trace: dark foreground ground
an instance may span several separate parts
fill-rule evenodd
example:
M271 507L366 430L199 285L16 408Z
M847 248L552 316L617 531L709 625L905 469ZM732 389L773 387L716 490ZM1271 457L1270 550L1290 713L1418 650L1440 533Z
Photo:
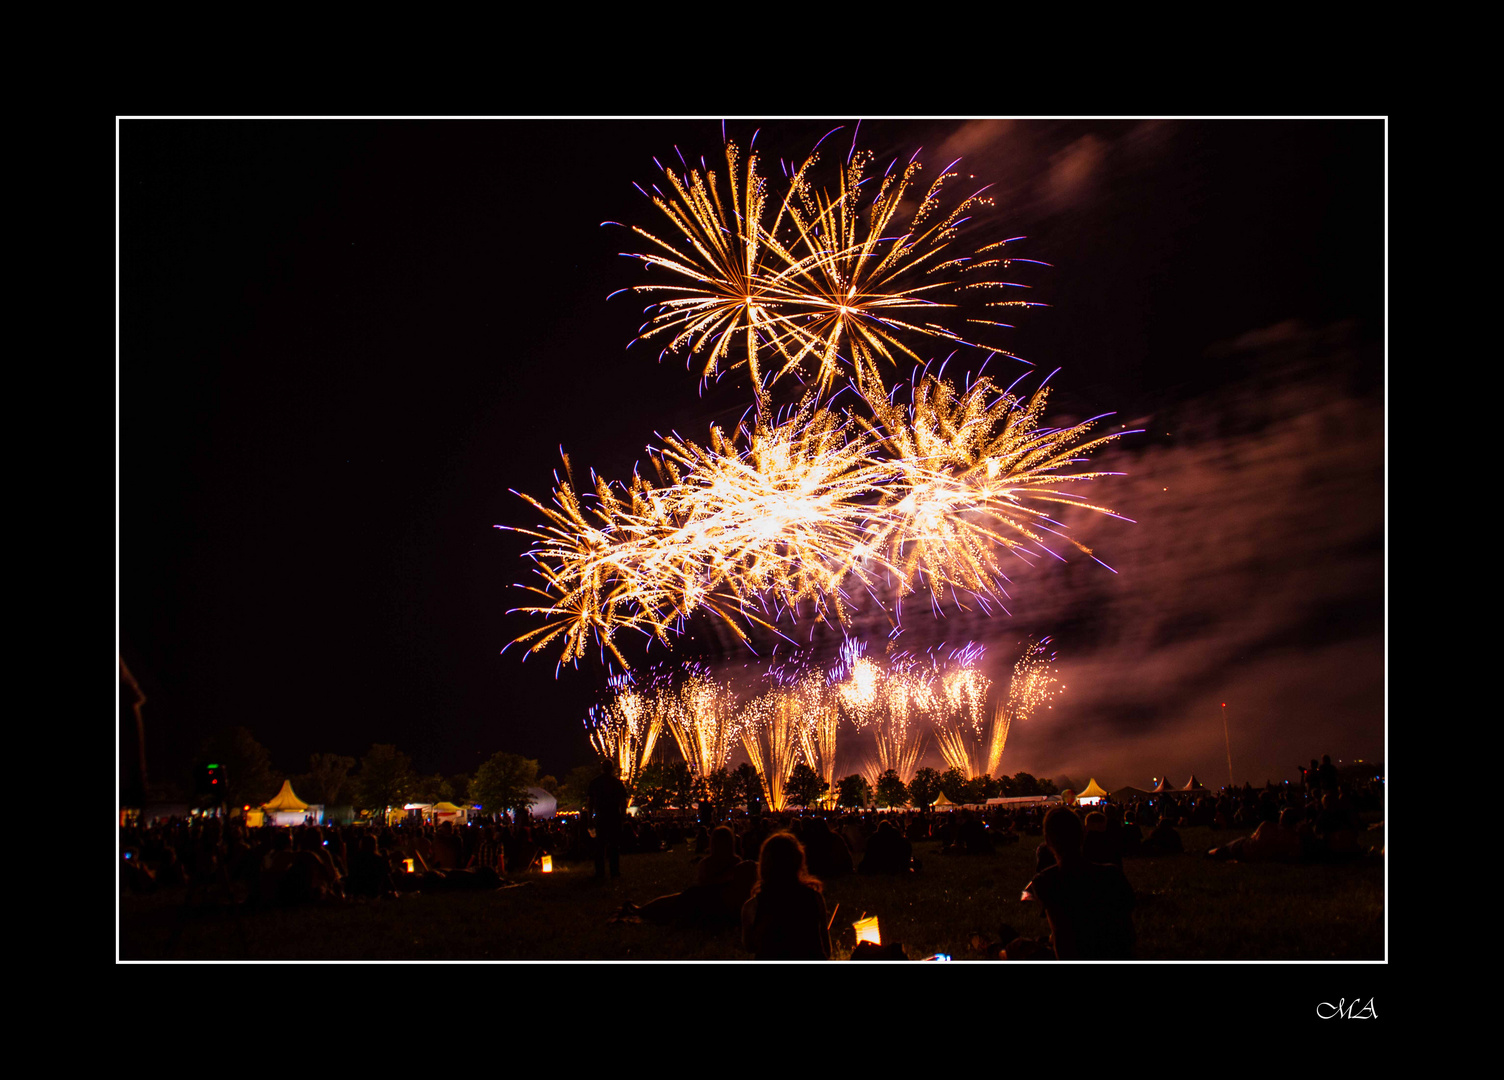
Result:
M406 894L398 900L314 908L246 912L185 908L182 892L120 897L119 956L123 959L725 960L746 959L734 930L680 929L607 921L625 899L643 902L693 883L693 867L682 845L665 853L624 856L619 882L593 883L591 864L567 866L551 874L527 873L522 887L474 893ZM1187 855L1125 861L1125 871L1137 895L1138 958L1152 960L1349 960L1384 958L1384 870L1382 865L1298 866L1213 862L1199 853L1244 832L1181 829ZM1037 837L988 856L939 856L937 843L914 845L924 870L905 879L849 877L826 883L827 908L838 909L831 932L837 958L848 959L854 944L853 921L865 914L879 915L884 943L899 941L912 960L944 952L959 960L978 958L970 943L975 932L993 940L1004 922L1028 936L1048 936L1039 905L1018 899L1033 870ZM1379 846L1382 834L1369 832L1363 841Z

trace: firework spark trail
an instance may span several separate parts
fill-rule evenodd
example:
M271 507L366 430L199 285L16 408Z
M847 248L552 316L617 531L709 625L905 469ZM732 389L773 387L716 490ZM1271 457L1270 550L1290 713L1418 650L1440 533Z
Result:
M1028 719L1036 708L1045 703L1059 690L1064 690L1054 675L1052 666L1056 655L1050 650L1051 638L1045 637L1028 643L1013 669L1007 700L999 703L993 714L987 737L987 775L997 776L1008 733L1013 722Z
M702 670L695 670L678 690L679 707L666 717L669 729L693 775L702 780L726 765L748 714L739 708L734 692Z
M641 689L627 675L618 675L608 681L615 697L605 706L592 706L586 721L591 745L600 755L617 761L621 779L631 787L644 764L651 758L658 736L679 703L667 678L661 675L654 677Z
M1047 428L1039 423L1048 399L1043 388L1026 403L981 378L959 394L951 384L929 376L920 379L909 407L883 399L868 400L877 420L868 425L897 474L872 521L867 550L895 568L901 596L925 583L933 596L942 596L954 586L975 597L984 610L1006 598L1006 578L997 556L1003 550L1024 557L1054 553L1044 533L1057 536L1091 557L1091 549L1062 533L1053 515L1062 504L1120 516L1058 487L1096 479L1111 473L1069 471L1083 456L1128 433L1121 431L1090 439L1091 421L1064 428Z
M878 722L874 726L878 762L884 770L893 769L905 784L912 782L925 742L924 720L936 709L936 695L928 680L918 671L907 668L888 672L885 689L885 707Z
M841 718L838 685L844 669L838 663L832 672L811 661L808 655L795 652L784 660L770 664L765 675L782 691L793 696L796 706L796 733L799 756L829 786L824 800L828 806L836 791L836 757Z
M536 539L528 553L544 583L529 589L551 602L517 609L545 617L545 625L517 638L536 652L562 636L564 663L583 656L593 636L628 667L612 640L618 631L633 628L667 643L678 621L700 608L708 609L745 639L742 623L769 624L748 608L774 602L789 609L807 600L838 622L847 618L842 589L853 581L871 587L878 569L852 557L861 546L872 493L890 469L870 455L870 440L833 413L812 408L798 410L780 425L737 429L746 449L714 428L708 448L673 437L651 459L661 482L655 485L638 474L625 491L596 478L595 505L587 513L570 479L556 489L553 508L523 495L548 521L541 529L517 530Z
M776 812L784 809L786 784L800 754L800 734L803 724L802 696L796 687L776 687L745 709L740 729L741 740L751 763L758 773L769 808Z
M743 425L729 437L713 427L708 448L673 436L652 457L658 484L637 475L625 489L596 478L595 505L587 512L570 478L556 489L553 508L523 495L548 521L540 529L518 530L536 539L528 554L544 583L530 589L550 602L516 609L543 617L546 624L517 638L537 652L562 636L564 663L582 656L593 638L629 667L612 640L621 629L636 629L666 643L688 615L704 608L746 641L745 625L773 626L770 614L811 602L818 617L842 626L849 622L852 596L906 595L923 586L937 607L965 592L985 611L1004 606L1007 580L997 554L1055 555L1044 534L1057 535L1090 556L1092 550L1062 533L1052 515L1061 504L1119 516L1060 487L1112 474L1069 470L1085 454L1128 432L1088 439L1092 422L1057 429L1040 426L1046 395L1041 390L1027 404L980 378L963 391L933 376L921 378L911 406L871 400L874 419L841 417L809 400L781 423Z
M911 781L924 748L925 737L922 720L934 710L936 703L934 691L921 669L901 658L882 665L864 655L849 647L843 650L846 676L838 688L840 700L854 726L871 732L874 742L874 753L864 761L864 769L877 775L892 768L906 784Z
M755 416L728 435L712 427L708 446L674 436L648 452L656 476L613 485L592 474L595 489L581 494L568 465L549 505L522 494L544 518L527 553L542 583L525 587L542 600L514 610L541 617L544 624L516 638L533 653L559 642L562 663L580 660L593 642L627 668L616 635L630 629L668 645L696 612L705 611L747 642L751 630L808 615L844 628L869 598L896 627L903 598L923 589L937 615L948 607L1008 610L1002 555L1061 558L1050 545L1057 536L1094 558L1053 516L1063 506L1115 514L1061 488L1109 474L1074 470L1086 454L1128 431L1088 439L1094 420L1064 428L1043 427L1044 389L1025 402L980 377L960 391L937 375L918 375L914 343L973 345L974 328L1006 325L989 318L964 317L964 334L954 326L967 293L987 296L986 307L1033 306L1000 291L1022 286L997 276L1010 266L1002 240L965 255L955 244L972 211L989 202L982 187L944 210L956 161L923 187L916 153L904 167L869 176L873 158L854 142L833 183L817 180L818 153L789 170L782 195L772 194L755 157L727 141L725 182L712 170L661 168L666 186L647 195L673 226L661 236L634 226L647 251L623 254L667 275L631 288L652 300L638 340L668 336L666 349L705 357L702 380L746 364L755 390ZM799 375L807 361L815 367L812 389L788 417L773 417L768 387L783 375ZM882 369L904 357L916 361L908 405L885 387ZM839 414L828 392L844 371L857 394Z
M970 780L988 773L987 766L990 759L990 737L985 719L987 696L992 682L972 664L981 657L979 650L938 674L939 687L932 722L937 744L947 766L958 769Z
M818 152L790 172L787 188L770 220L771 200L753 154L742 165L740 148L728 141L725 195L715 171L662 169L672 193L648 196L673 226L663 237L636 226L631 231L650 243L649 251L622 254L668 272L674 283L632 286L652 299L638 340L671 335L665 350L705 356L702 379L747 364L760 411L767 407L767 386L812 359L819 391L827 391L847 364L854 384L871 392L882 385L878 359L897 364L899 355L920 359L905 338L977 344L933 320L963 292L1025 287L996 277L1015 260L996 255L1008 241L986 245L972 254L956 256L948 250L973 209L990 203L982 188L942 214L942 189L959 174L949 165L928 187L907 224L899 221L901 207L913 204L921 167L914 159L896 173L892 165L874 185L866 176L873 154L855 151L839 169L833 191L815 185ZM986 300L986 308L1038 306L1025 300ZM989 318L967 318L974 328L1008 325ZM762 355L774 356L776 368L763 369ZM862 200L863 187L874 194Z
M805 761L819 774L828 786L826 801L833 799L837 790L836 775L837 740L840 723L840 714L833 690L823 673L811 672L798 685L801 723L798 730L801 752Z

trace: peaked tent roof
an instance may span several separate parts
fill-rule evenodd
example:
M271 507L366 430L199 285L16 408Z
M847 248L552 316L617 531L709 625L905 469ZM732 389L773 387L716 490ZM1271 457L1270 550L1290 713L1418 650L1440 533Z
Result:
M942 791L931 807L950 806L956 805L949 800L948 800Z
M1086 789L1078 793L1078 798L1105 797L1109 794L1092 778L1089 783Z
M1167 776L1161 779L1153 790L1153 793L1170 793L1176 790L1170 784Z
M1207 790L1193 774L1190 779L1182 790L1188 791L1195 790Z
M263 810L280 811L289 811L306 810L309 805L298 798L291 787L290 780L284 780L282 787L275 797L262 805Z
M431 805L430 810L437 812L451 813L463 811L464 808L447 801L442 801Z

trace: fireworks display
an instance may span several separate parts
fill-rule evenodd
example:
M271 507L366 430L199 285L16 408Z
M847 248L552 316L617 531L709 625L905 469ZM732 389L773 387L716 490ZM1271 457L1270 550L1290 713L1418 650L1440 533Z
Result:
M1049 636L1029 642L1013 668L1007 700L998 703L986 738L987 752L987 774L996 776L1011 724L1019 720L1027 720L1036 708L1045 703L1059 690L1065 689L1055 677L1052 666L1055 657Z
M740 736L750 762L758 772L767 804L774 812L784 809L786 782L800 756L800 733L803 723L800 694L795 686L776 688L759 698L744 710Z
M616 760L623 783L631 784L653 753L658 735L679 704L667 677L660 675L648 681L644 687L639 687L629 675L622 674L608 680L615 697L606 705L592 707L586 722L592 747L603 757Z
M718 681L702 670L695 670L679 688L677 708L669 710L665 719L683 757L695 777L702 779L727 766L744 724L755 717L755 711L744 713L732 688Z
M665 350L704 356L703 379L746 364L760 410L767 404L766 387L780 377L811 366L817 388L827 391L844 370L865 396L885 393L879 361L923 360L905 339L969 344L974 331L1002 324L989 317L964 318L965 334L934 320L953 313L959 293L977 292L982 312L1031 303L1002 298L1004 289L1025 287L996 276L1017 260L1001 256L1006 240L961 255L949 250L973 210L992 201L979 189L945 210L944 188L957 177L953 161L920 193L922 167L914 158L901 168L891 162L881 177L868 176L874 155L854 148L829 188L816 185L818 152L790 170L783 195L770 197L756 157L727 142L724 186L714 170L661 168L670 193L654 187L653 202L672 227L661 236L636 226L631 231L650 244L647 252L623 253L667 274L671 281L631 287L651 300L640 336L644 340L668 338Z
M1055 429L1039 424L1046 397L1042 391L1026 403L981 378L962 391L935 377L923 376L909 406L878 402L873 420L846 418L808 402L780 423L743 425L730 437L713 428L708 448L673 437L652 458L658 481L637 476L624 488L596 478L593 504L588 510L570 480L556 488L552 508L524 495L548 520L546 527L522 531L536 540L528 554L544 584L530 589L550 602L518 609L544 618L544 625L519 637L535 652L562 637L562 663L576 660L596 641L627 666L613 639L620 630L635 629L666 643L684 618L705 610L746 638L745 625L766 625L808 601L817 618L847 624L853 595L864 593L896 618L896 601L922 587L936 608L966 596L985 612L1006 602L1006 579L998 555L1006 551L1026 560L1055 553L1046 534L1060 537L1090 556L1090 549L1064 535L1052 514L1062 504L1113 514L1061 487L1109 474L1073 470L1081 456L1126 432L1089 439L1091 422Z
M704 444L673 435L648 448L649 467L623 484L591 473L589 486L578 485L568 459L550 500L521 496L543 516L527 553L538 576L523 611L542 622L516 639L532 652L558 645L561 663L579 661L592 646L630 668L616 640L630 629L668 646L703 612L751 646L758 627L780 637L815 620L846 632L859 613L879 612L897 637L907 597L918 595L933 610L1007 611L1007 560L1062 559L1057 540L1096 558L1059 520L1067 507L1118 517L1072 487L1111 474L1082 467L1090 454L1129 432L1097 433L1102 416L1059 427L1045 423L1048 378L1025 398L981 375L949 382L914 350L929 343L972 348L998 324L987 309L1028 303L1007 297L1005 241L963 250L960 227L987 200L984 188L952 201L955 162L926 183L916 157L876 174L872 155L854 147L825 183L813 152L774 190L754 154L727 142L724 170L666 167L649 197L671 226L659 233L633 226L647 282L629 287L650 301L639 337L702 360L702 381L746 366L755 401L733 430L712 426ZM1033 642L1015 667L1007 699L989 711L980 647L968 646L942 659L892 652L878 660L849 638L833 671L803 664L772 671L775 688L745 701L703 667L691 667L676 690L660 678L640 687L627 678L589 720L592 744L634 774L666 726L697 779L725 768L738 741L762 779L769 806L780 809L789 774L801 759L835 787L837 738L843 717L872 741L867 771L912 780L931 729L944 762L972 778L997 771L1010 726L1046 699L1054 685L1044 643ZM798 377L804 397L775 410L769 389L783 376ZM913 360L906 395L885 374ZM840 381L855 391L838 410Z
M874 753L864 761L864 769L871 783L886 770L894 770L906 784L912 779L925 745L925 723L936 707L936 695L927 674L921 666L906 658L899 658L880 663L862 654L860 643L848 641L842 653L846 677L838 686L839 699L855 727L870 734L874 741Z
M959 651L948 670L937 673L938 692L935 696L936 706L932 720L937 745L947 767L958 769L969 779L991 774L996 763L990 760L994 725L987 723L987 697L992 683L975 664L981 657L981 649L974 647Z
M1011 724L1028 718L1060 688L1051 668L1054 658L1048 638L1029 641L1013 668L1006 698L988 709L991 681L981 668L985 649L974 642L956 649L933 649L919 656L889 647L886 656L869 656L863 640L846 638L834 663L824 667L804 652L767 662L761 678L774 686L759 694L744 663L732 677L699 663L660 664L644 672L620 674L609 680L610 701L592 708L586 722L596 752L617 761L624 779L635 777L653 754L660 733L667 729L694 777L702 779L729 767L739 745L758 774L768 806L776 812L786 807L788 781L796 765L803 761L835 790L837 783L837 746L842 727L847 724L866 746L856 762L872 786L890 768L907 784L913 779L932 731L944 766L960 770L968 779L997 775Z
M798 735L802 760L828 784L827 798L833 799L837 787L836 768L837 739L840 725L840 715L836 694L824 674L812 669L802 677L794 688L799 711Z

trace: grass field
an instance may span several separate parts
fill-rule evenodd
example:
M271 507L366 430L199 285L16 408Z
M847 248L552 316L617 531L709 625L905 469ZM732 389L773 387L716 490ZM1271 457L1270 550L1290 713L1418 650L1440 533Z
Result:
M180 893L120 897L120 959L726 960L745 959L735 931L688 930L606 921L627 897L641 903L693 883L693 867L682 845L665 853L623 856L620 881L595 884L590 864L577 864L548 875L530 871L523 887L474 893L407 894L398 900L301 909L246 911L187 909ZM1187 855L1125 861L1125 871L1137 895L1138 958L1149 960L1343 960L1384 958L1384 882L1382 865L1298 866L1227 863L1203 859L1199 853L1242 833L1182 828ZM879 915L884 943L901 942L911 960L943 952L958 960L977 958L970 944L974 931L995 940L1000 924L1009 923L1025 935L1043 937L1049 933L1038 904L1018 899L1033 872L1037 837L990 855L941 857L936 843L914 845L924 870L905 879L849 877L826 883L827 908L840 904L831 932L837 958L848 958L855 942L851 922L865 913ZM1380 834L1369 833L1364 841L1382 845Z

